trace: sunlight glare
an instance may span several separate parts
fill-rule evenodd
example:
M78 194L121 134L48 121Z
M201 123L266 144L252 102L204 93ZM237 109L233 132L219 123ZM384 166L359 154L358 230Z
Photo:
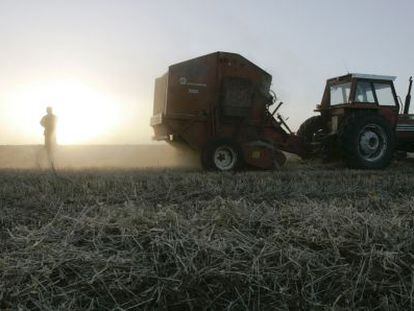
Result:
M11 109L9 117L13 121L18 132L28 138L34 139L39 142L42 137L42 129L39 124L41 118L46 112L46 106L52 106L54 113L58 116L57 133L58 144L73 144L94 143L94 139L98 139L110 134L118 124L119 120L119 106L117 102L109 96L90 87L85 84L71 80L38 83L22 87L12 93L8 101L10 104Z

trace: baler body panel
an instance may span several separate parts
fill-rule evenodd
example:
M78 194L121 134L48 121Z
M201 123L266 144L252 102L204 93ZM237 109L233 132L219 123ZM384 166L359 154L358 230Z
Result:
M166 102L167 100L168 78L168 74L167 73L162 76L156 79L155 82L154 98L153 113L154 116L165 113Z
M217 92L216 86L217 78L217 57L214 53L206 56L197 58L181 63L170 66L169 71L168 100L166 110L166 115L172 117L199 117L208 113L211 107L216 100Z

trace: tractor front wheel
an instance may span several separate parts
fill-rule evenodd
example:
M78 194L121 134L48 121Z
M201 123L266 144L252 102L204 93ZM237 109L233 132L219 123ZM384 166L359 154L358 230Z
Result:
M387 167L391 162L394 150L395 141L393 132L390 126L385 119L377 115L368 115L368 116L349 119L344 125L340 131L338 136L339 140L339 146L342 151L345 160L348 166L352 168L367 169L381 169Z
M323 135L324 131L324 127L323 120L321 116L313 116L304 121L299 128L297 132L297 136L301 137L305 146L306 152L305 158L311 158L319 156L322 151L322 146L318 140Z

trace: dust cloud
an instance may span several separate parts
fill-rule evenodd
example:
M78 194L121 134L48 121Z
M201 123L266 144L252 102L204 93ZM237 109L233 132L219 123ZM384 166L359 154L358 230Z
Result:
M104 168L200 168L199 157L197 153L188 148L172 146L165 144L157 144L151 145L70 145L58 146L55 155L55 168L60 169ZM48 168L48 163L43 145L22 145L20 146L0 146L0 168L31 169L43 169Z

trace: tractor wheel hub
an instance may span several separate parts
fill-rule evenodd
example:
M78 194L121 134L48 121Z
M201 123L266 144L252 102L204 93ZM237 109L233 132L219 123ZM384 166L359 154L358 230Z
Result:
M375 124L368 124L361 130L359 138L359 150L360 154L365 160L370 161L374 161L381 157L385 151L387 146L387 141L385 133L382 128Z

